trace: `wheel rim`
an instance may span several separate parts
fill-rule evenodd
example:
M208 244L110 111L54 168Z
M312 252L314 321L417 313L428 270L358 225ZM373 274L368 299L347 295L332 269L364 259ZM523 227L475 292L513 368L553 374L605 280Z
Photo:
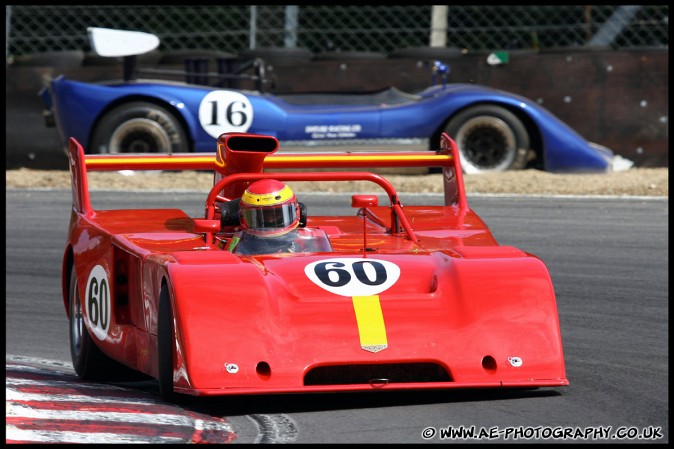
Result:
M456 139L461 155L463 169L467 173L477 173L491 171L502 171L508 169L513 162L517 151L517 142L515 134L504 121L496 117L476 117L467 121L456 134Z
M137 118L125 122L114 130L110 139L110 145L109 149L110 153L169 153L171 150L171 140L169 135L163 127L155 121L143 118Z
M81 352L84 327L83 317L80 298L78 292L77 292L76 279L74 279L70 287L72 300L73 302L70 319L70 330L71 344L74 354L79 356Z

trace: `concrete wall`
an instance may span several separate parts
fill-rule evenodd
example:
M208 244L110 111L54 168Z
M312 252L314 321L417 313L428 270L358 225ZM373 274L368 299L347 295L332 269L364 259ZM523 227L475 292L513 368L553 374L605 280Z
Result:
M623 51L598 50L533 52L529 51L509 52L509 62L499 65L487 64L487 54L462 55L448 60L451 70L447 81L474 83L508 91L533 99L544 106L589 140L602 144L643 167L668 167L668 49L643 48ZM6 71L6 125L6 168L27 167L63 169L67 165L56 129L43 126L42 109L37 93L47 78L61 74L84 81L100 81L122 77L121 65L55 67L39 66L9 66ZM267 74L273 81L270 91L280 93L332 90L341 91L363 91L374 90L392 85L406 91L419 90L431 84L430 63L421 59L362 59L351 53L342 59L304 61L277 61L267 65ZM252 88L244 82L241 87Z

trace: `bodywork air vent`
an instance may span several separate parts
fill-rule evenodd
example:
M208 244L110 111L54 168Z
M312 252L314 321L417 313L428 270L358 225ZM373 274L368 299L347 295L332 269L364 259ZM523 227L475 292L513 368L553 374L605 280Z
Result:
M400 363L398 364L366 364L323 366L314 368L307 373L304 382L305 386L316 385L334 385L396 383L439 382L451 382L452 380L446 370L437 363Z

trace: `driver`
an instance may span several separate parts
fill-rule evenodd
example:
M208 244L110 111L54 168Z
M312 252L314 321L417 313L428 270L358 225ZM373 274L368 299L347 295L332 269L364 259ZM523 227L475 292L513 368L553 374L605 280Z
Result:
M292 189L281 181L270 179L264 179L253 183L245 190L241 198L239 209L239 215L242 231L234 235L227 246L227 250L241 254L264 254L284 252L325 251L332 249L326 239L316 246L316 232L303 229L297 229L301 218L301 208ZM310 241L313 245L312 249L307 246Z

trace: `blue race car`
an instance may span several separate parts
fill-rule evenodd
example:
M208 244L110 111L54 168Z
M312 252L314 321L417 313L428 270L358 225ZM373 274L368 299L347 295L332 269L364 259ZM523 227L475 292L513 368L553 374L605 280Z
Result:
M264 91L264 64L257 60L250 61L256 88L249 90L215 87L191 82L136 78L135 55L150 52L159 45L159 39L152 34L99 28L88 28L93 50L101 56L124 57L126 79L115 82L91 83L74 81L60 76L51 80L41 94L46 110L47 123L57 127L65 145L68 138L75 137L90 153L214 152L218 135L229 132L264 134L276 137L284 150L292 152L311 151L351 152L401 149L427 151L438 146L441 134L445 131L458 143L464 172L475 173L533 168L554 172L605 172L629 168L632 164L605 147L588 141L536 102L514 94L474 84L440 83L416 93L405 93L393 87L376 92L356 94L332 93L271 94ZM446 73L447 67L437 60L432 68L439 74Z

